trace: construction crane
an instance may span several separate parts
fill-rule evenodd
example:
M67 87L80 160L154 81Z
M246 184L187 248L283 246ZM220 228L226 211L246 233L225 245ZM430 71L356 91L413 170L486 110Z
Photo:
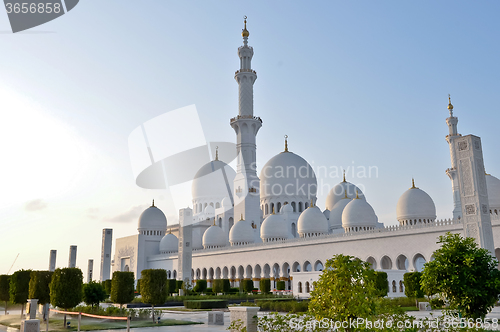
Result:
M18 257L20 253L18 253L16 257L9 270L7 273L7 276L9 274L12 268L17 260Z

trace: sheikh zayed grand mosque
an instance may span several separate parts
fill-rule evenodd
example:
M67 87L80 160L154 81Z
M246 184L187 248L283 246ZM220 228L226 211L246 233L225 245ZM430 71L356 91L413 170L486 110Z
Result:
M331 189L326 200L326 209L322 211L316 206L317 180L314 171L306 160L289 150L286 138L283 151L274 156L263 166L258 176L256 169L256 136L264 121L253 113L253 88L257 75L250 65L254 52L248 44L249 32L246 27L242 30L243 44L237 49L241 68L234 73L239 89L239 113L229 121L236 134L237 166L235 170L216 156L214 160L200 168L192 182L192 207L179 210L179 224L169 224L163 212L153 204L139 216L137 234L116 239L112 271L133 271L137 280L144 269L165 269L169 278L192 281L206 279L210 288L213 279L230 279L232 286L237 286L241 280L251 279L258 289L260 278L269 278L273 281L284 280L295 296L308 297L327 260L337 254L352 255L368 262L375 270L388 272L389 296L404 296L403 274L409 271L421 271L425 262L432 259L432 253L438 248L437 237L448 232L453 232L474 238L479 245L500 258L500 179L485 173L481 139L473 135L462 136L458 131L458 118L454 116L450 99L448 106L449 116L446 120L449 132L446 138L450 148L451 166L446 171L452 183L452 192L454 204L453 219L437 220L434 202L425 191L413 185L400 196L396 209L399 226L384 226L362 191L345 178Z

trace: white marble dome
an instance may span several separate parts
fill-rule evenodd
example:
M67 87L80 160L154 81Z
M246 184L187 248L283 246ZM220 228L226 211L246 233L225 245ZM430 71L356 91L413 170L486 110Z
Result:
M233 184L236 173L229 165L219 160L214 160L201 167L196 174L193 180L191 189L193 202L195 213L200 213L205 206L205 204L210 205L210 203L215 205L221 203L223 199L230 196L233 191Z
M138 231L158 231L165 232L167 228L167 220L164 214L160 209L155 206L153 200L153 205L142 212L139 218L138 225ZM162 236L165 233L161 233Z
M416 187L413 182L413 186L402 194L398 201L396 210L397 218L401 225L413 225L419 223L427 223L435 221L436 217L436 210L434 202L426 192Z
M293 207L289 204L284 204L281 208L281 210L279 211L281 214L288 213L293 213Z
M486 176L486 180L488 196L490 210L497 210L497 213L500 213L500 179L497 178L491 175L487 174Z
M340 200L340 201L336 203L332 210L330 211L329 226L329 230L337 229L342 228L342 215L345 208L352 200L351 198L345 197Z
M377 225L378 219L371 205L364 200L363 199L355 198L346 205L342 214L342 226L346 232L361 231L375 228Z
M317 180L313 169L305 159L292 152L285 151L273 157L265 164L260 173L260 195L261 205L283 203L285 202L299 204L304 204L310 201L310 199L316 200L317 186ZM271 214L273 210L269 209L267 213L264 210L264 215Z
M215 208L211 205L207 205L209 206L205 207L204 212L205 216L208 217L213 217L215 213Z
M229 234L229 241L231 246L238 245L242 245L252 243L254 243L254 230L250 224L250 223L242 219L234 224L231 228Z
M161 254L176 252L178 251L178 239L174 234L168 233L161 239L159 246L159 250Z
M353 199L355 198L357 194L360 199L366 200L362 191L355 185L349 182L345 181L345 177L344 180L332 188L329 192L327 196L325 204L326 208L331 211L337 202L338 202L345 197L345 193L347 192L347 197Z
M212 225L204 232L203 237L203 246L205 249L212 248L216 248L223 247L226 245L227 241L224 231L220 227L216 225Z
M282 215L276 214L272 214L265 218L262 225L261 224L261 229L260 236L263 242L267 242L287 239L289 237L288 230L287 226L284 219ZM283 211L283 206L281 210Z
M231 208L232 208L232 204L230 199L229 197L225 197L222 201L221 204L223 208L225 208L226 211Z
M325 216L317 206L310 206L304 211L300 215L298 219L298 232L301 237L307 237L316 236L328 233L328 221Z

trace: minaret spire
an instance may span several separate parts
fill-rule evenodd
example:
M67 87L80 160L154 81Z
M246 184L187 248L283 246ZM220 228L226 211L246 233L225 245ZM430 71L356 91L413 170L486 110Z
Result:
M234 181L234 216L241 214L243 219L251 224L257 225L256 240L260 241L259 233L260 235L261 214L260 205L260 181L257 175L256 166L256 136L262 124L262 120L258 117L254 116L253 101L253 86L257 78L257 73L251 68L251 61L255 52L252 47L248 45L248 41L249 33L247 29L247 18L245 15L244 20L244 28L242 29L243 45L238 48L238 54L240 61L240 67L235 74L235 79L238 83L239 105L238 115L230 120L230 125L235 131L237 140L236 144L237 160L237 166L236 175Z
M457 171L457 158L455 144L455 139L462 137L458 132L457 126L458 122L458 118L453 115L453 106L451 102L451 97L448 93L448 100L449 102L447 107L450 115L446 120L447 125L449 130L449 134L446 137L450 149L451 167L446 170L446 173L449 177L452 183L453 198L454 202L454 206L453 215L454 219L460 219L462 216L461 198L459 190L458 176Z

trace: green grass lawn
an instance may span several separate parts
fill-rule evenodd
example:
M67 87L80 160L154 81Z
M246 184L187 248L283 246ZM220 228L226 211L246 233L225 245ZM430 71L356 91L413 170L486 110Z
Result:
M84 331L95 330L118 329L125 329L127 325L126 321L122 321L82 317L80 330ZM130 328L162 326L183 325L200 324L196 322L168 319L162 319L159 324L153 323L151 319L143 320L136 319L131 321ZM71 328L67 329L63 329L63 315L58 315L54 316L51 316L49 322L49 331L76 331L78 326L78 321L77 316L73 316L69 319L67 321L71 322ZM19 315L12 315L7 316L0 317L0 324L3 325L19 329L21 320ZM41 321L40 324L40 330L45 332L45 322Z

